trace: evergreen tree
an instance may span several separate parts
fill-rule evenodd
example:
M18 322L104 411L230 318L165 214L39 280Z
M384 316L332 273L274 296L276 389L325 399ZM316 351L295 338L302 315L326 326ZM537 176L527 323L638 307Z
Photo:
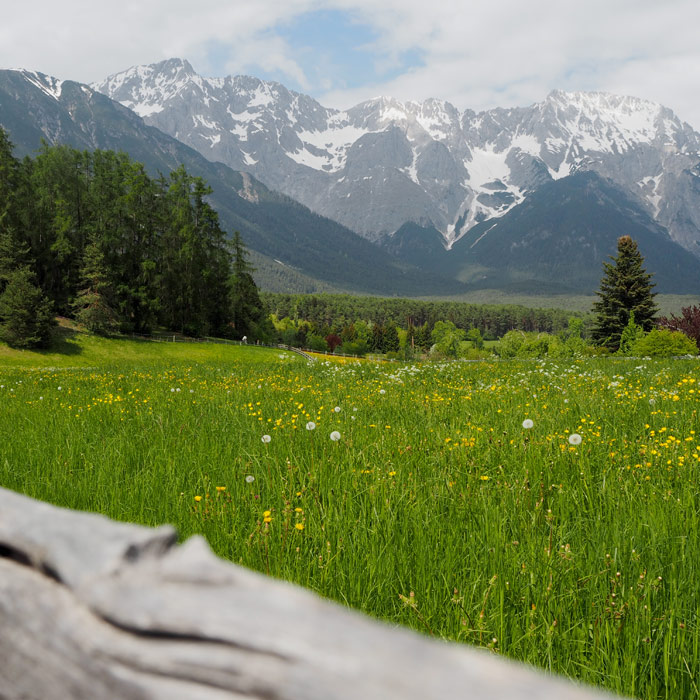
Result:
M385 327L379 323L375 323L372 328L372 334L370 346L373 352L384 352L384 345Z
M623 236L618 241L618 255L611 258L612 262L604 262L604 275L601 281L600 289L596 294L601 298L592 305L596 318L592 331L592 337L595 343L614 351L619 349L622 332L628 323L632 312L636 323L647 333L654 327L654 317L658 310L654 301L655 294L651 290L655 286L651 281L651 274L647 273L643 266L643 258L638 249L636 242L630 236Z
M232 243L233 266L231 280L231 302L232 320L235 337L240 338L264 337L268 335L267 319L264 307L260 299L257 287L252 276L254 269L247 259L247 250L238 231L235 231Z
M24 266L9 274L5 290L0 297L0 338L11 346L19 348L46 347L50 339L50 333L54 320L51 303L34 283L34 276L29 267Z
M5 131L0 126L0 231L4 230L12 225L11 216L12 214L11 209L14 197L14 191L16 187L16 182L18 170L18 163L13 156L13 147Z
M104 261L104 256L97 242L93 239L85 248L81 273L84 286L79 292L73 304L76 320L85 325L88 330L100 334L107 334L118 329L119 325L118 316L111 304L112 290L109 283Z
M628 323L622 331L620 338L618 353L621 354L631 354L637 341L644 337L645 333L641 326L636 323L634 311L631 311L629 318Z
M390 323L385 328L383 340L383 352L398 352L400 345L400 341L397 327L394 323Z

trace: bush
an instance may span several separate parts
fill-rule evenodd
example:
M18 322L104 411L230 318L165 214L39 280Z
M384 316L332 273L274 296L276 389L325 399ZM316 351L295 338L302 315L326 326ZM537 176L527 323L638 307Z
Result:
M631 347L631 354L637 356L662 357L667 357L687 355L698 355L698 349L695 341L680 331L672 331L665 329L654 329L644 336L636 340Z
M360 339L353 341L345 341L336 351L341 354L357 356L365 356L369 349L366 341Z
M494 348L494 352L500 357L506 359L511 359L516 357L521 347L524 343L526 339L526 334L524 331L512 330L505 334Z
M505 334L494 348L494 352L503 359L524 358L563 358L580 356L585 353L587 347L584 341L578 335L571 335L564 341L559 337L546 333L526 332L515 330Z
M313 333L308 333L306 339L306 347L313 351L320 352L328 352L328 344L325 339L321 336Z

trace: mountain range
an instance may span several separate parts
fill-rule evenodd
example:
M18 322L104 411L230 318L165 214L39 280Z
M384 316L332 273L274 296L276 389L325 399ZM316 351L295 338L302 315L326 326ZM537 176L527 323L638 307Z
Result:
M213 189L212 201L226 230L239 230L249 248L257 253L253 261L270 289L304 291L345 291L408 296L415 294L455 294L465 289L461 284L397 261L387 252L336 222L323 218L287 196L270 190L250 175L210 161L191 148L144 122L137 114L85 85L23 70L0 70L0 123L9 133L17 156L30 155L38 150L42 141L66 144L79 149L108 149L127 152L134 159L143 163L152 175L169 172L183 163L190 174L203 177Z
M700 256L700 201L697 196L696 167L700 161L700 135L666 108L645 100L600 93L552 92L544 101L525 108L461 111L446 101L403 102L382 96L342 111L327 108L310 97L290 91L280 84L243 76L207 80L195 73L188 61L173 59L152 65L132 68L92 86L141 115L146 122L183 141L210 159L251 173L269 187L282 192L373 240L393 233L408 221L437 229L449 247L478 223L501 217L543 184L583 170L596 172L621 187L680 244Z
M598 287L604 259L615 252L616 238L626 233L635 237L661 292L700 293L700 135L665 107L643 100L600 93L552 93L542 102L526 108L461 111L444 101L404 102L380 97L343 111L327 108L310 97L249 76L203 79L185 60L173 59L156 64L136 67L89 86L26 71L0 71L0 123L8 129L20 155L36 150L41 138L78 147L124 149L154 172L170 170L183 161L190 172L205 177L214 190L212 198L226 226L240 231L267 273L279 276L281 286L312 291L314 287L406 295L452 295L476 288L538 293L591 293Z

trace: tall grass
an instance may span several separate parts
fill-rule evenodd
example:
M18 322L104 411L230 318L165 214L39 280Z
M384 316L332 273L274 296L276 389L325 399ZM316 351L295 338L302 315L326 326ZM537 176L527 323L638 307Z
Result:
M155 360L143 365L121 362L109 369L0 369L1 484L47 501L150 525L173 522L184 537L201 532L219 555L254 569L296 582L377 617L434 635L484 647L556 672L642 698L677 698L697 695L700 646L700 545L698 540L700 443L696 434L700 396L700 366L694 361L589 360L571 364L497 363L410 366L316 363L251 348L228 348L228 354L196 365ZM574 432L583 437L580 446L568 442Z

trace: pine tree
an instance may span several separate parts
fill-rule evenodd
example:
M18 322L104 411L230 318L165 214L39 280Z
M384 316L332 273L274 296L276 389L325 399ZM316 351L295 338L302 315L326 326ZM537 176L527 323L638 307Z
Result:
M597 318L591 332L595 343L616 352L619 348L622 332L628 324L632 311L636 322L646 333L654 327L654 317L658 310L654 300L655 295L651 290L655 286L651 281L652 275L646 272L643 266L644 261L635 241L630 236L623 236L618 241L618 255L611 258L612 262L604 262L604 275L601 281L600 290L595 293L601 298L592 306Z
M383 340L383 352L398 352L400 345L400 341L397 326L393 323L389 323L385 328Z
M24 266L9 274L5 290L0 297L0 338L11 346L19 348L46 347L50 339L50 333L54 320L51 303L34 283L34 276L29 267Z
M111 303L112 291L105 266L104 255L94 237L84 250L81 274L84 286L79 292L73 304L76 320L86 326L88 330L98 334L107 334L116 330L119 325L118 316Z
M254 269L247 259L247 250L238 231L235 231L232 243L233 267L231 279L231 302L232 320L235 337L240 338L245 336L250 339L254 337L266 336L268 331L264 306L260 299L257 287L252 276Z

